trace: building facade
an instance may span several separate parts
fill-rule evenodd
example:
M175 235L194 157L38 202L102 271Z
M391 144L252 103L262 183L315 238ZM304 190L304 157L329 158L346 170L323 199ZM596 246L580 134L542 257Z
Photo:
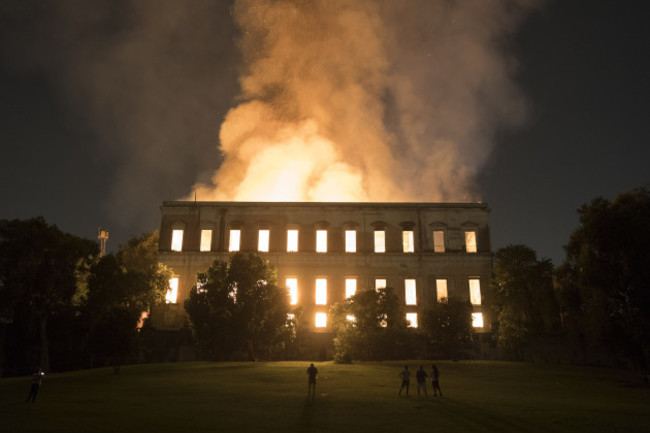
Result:
M404 304L407 321L416 328L422 311L442 298L451 297L469 300L473 304L472 322L476 332L489 332L493 318L489 306L489 287L492 259L489 225L489 207L482 203L344 203L208 202L168 201L161 206L159 260L173 271L166 305L159 307L152 317L153 326L160 329L179 329L185 317L183 303L196 283L196 274L205 271L215 259L227 261L233 251L252 252L266 257L277 268L278 285L287 287L292 304L303 308L297 324L298 333L322 333L324 338L331 330L328 307L353 295L356 291L392 287Z

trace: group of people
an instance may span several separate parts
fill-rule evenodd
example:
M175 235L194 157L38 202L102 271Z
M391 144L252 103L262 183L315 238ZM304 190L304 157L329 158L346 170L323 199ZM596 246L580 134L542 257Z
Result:
M318 370L313 363L307 368L308 382L308 396L315 397L316 381ZM417 390L419 396L422 389L426 398L427 396L427 391L426 380L429 376L421 364L416 372ZM408 365L405 365L404 369L398 374L402 381L398 396L400 396L403 389L406 388L406 396L409 396L409 392L411 371L409 370ZM432 387L434 392L434 396L438 396L438 393L442 398L442 393L439 382L439 372L435 364L432 364L432 370L430 375Z
M427 391L426 380L429 376L421 364L416 372L416 379L418 396L420 396L420 392L422 389L426 398L427 396ZM407 364L399 374L399 377L403 380L398 394L399 397L403 389L405 388L407 397L409 396L409 392L411 371L409 369ZM438 393L442 398L442 393L439 382L439 372L435 364L432 364L432 370L430 375L432 387L434 392L434 396L438 396Z

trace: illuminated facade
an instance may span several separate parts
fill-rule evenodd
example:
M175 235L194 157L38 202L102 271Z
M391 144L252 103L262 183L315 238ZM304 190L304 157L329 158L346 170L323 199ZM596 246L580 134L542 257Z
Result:
M183 302L196 282L196 273L205 271L215 259L227 261L232 251L253 252L267 258L277 269L278 285L287 287L292 304L302 307L302 315L298 321L298 331L302 333L327 333L332 330L328 307L353 295L356 291L392 287L401 299L409 322L416 327L423 309L443 298L454 297L469 300L473 306L472 320L477 332L488 332L493 318L490 311L488 290L492 259L489 229L489 207L481 203L340 203L200 202L170 201L163 203L160 236L159 259L173 271L166 305L160 307L152 319L156 328L173 329L180 327L184 317Z

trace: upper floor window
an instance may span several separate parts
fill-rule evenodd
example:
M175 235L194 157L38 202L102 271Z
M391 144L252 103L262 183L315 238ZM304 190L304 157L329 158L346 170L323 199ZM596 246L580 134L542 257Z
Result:
M416 279L404 279L405 287L405 295L406 305L417 305L416 292Z
M350 253L355 253L356 251L356 230L346 230L345 233L345 252Z
M403 248L403 252L406 253L413 253L414 251L414 232L412 231L403 231L402 234Z
M200 247L200 251L203 252L207 252L211 250L212 236L212 230L207 229L203 229L202 231L201 229Z
M445 252L444 231L440 230L436 230L432 232L434 233L433 234L434 252L440 253Z
M266 229L262 229L258 231L258 251L261 252L268 252L269 250L270 230Z
M327 230L317 230L316 233L316 252L321 253L326 253L327 251Z
M471 253L476 253L477 251L476 232L474 231L466 231L465 234L465 240L466 252Z
M385 231L381 230L378 230L374 231L374 252L377 253L384 253L385 251Z
M346 278L345 283L345 297L346 299L351 297L355 295L357 288L357 279L355 278Z
M297 278L287 278L286 281L286 286L289 290L290 302L291 305L295 305L297 304L298 294L298 287Z
M318 305L327 305L327 278L316 278L316 284L315 303Z
M474 305L481 305L481 297L480 280L472 278L473 279L469 279L470 302Z
M237 229L231 229L229 233L229 251L231 252L235 252L240 251L240 249L241 231Z
M446 299L448 299L447 279L436 279L436 289L437 301L440 302Z
M180 252L182 251L184 230L180 229L173 229L172 232L171 250L174 251Z
M294 229L289 229L291 230L287 230L287 252L298 252L298 230Z
M176 277L172 277L169 281L169 287L167 292L165 298L166 303L175 303L177 302L179 283L179 277L175 276Z
M385 289L387 286L387 280L384 278L376 278L375 281L375 290L377 291L381 289Z

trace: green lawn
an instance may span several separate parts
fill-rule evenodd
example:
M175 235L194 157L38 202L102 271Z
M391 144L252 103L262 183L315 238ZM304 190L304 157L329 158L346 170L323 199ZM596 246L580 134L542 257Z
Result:
M181 363L125 366L117 377L108 368L48 375L35 404L23 402L29 390L30 378L0 379L0 431L8 433L21 432L229 432L475 432L650 432L650 390L625 386L629 377L615 370L597 368L494 362L438 362L444 398L419 398L413 385L410 398L396 396L400 385L398 374L404 363L370 363L347 365L316 363L320 373L315 401L306 399L308 362L280 362L272 363ZM409 362L410 368L415 369L418 362Z

